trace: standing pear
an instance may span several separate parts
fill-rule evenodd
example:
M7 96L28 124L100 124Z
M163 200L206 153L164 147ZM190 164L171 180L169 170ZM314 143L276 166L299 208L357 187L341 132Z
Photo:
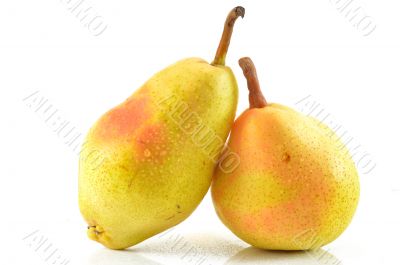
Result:
M232 172L224 172L217 167L211 189L213 201L217 214L225 225L240 238L255 247L274 250L302 250L315 249L327 244L337 238L348 226L355 212L359 198L359 178L353 161L347 149L333 131L316 119L303 115L288 107L273 103L267 103L260 89L255 67L250 58L241 58L239 63L247 80L249 94L250 108L243 112L233 125L227 148L236 153L240 158L240 165Z
M211 64L199 58L190 58L179 61L156 74L124 102L104 114L89 131L80 156L79 177L79 204L81 212L88 225L87 235L110 249L122 249L127 248L180 223L190 215L202 200L209 188L214 169L235 117L238 95L237 82L230 68L225 65L225 59L235 21L239 16L243 17L245 12L244 7L236 7L228 14L220 43L214 60Z

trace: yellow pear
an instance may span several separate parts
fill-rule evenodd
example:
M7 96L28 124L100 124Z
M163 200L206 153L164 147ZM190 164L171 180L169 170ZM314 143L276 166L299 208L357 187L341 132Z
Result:
M88 237L112 249L124 249L136 244L181 222L191 214L205 195L210 185L214 168L234 120L236 109L238 92L236 80L230 68L225 66L225 59L234 23L239 16L244 17L244 8L236 7L228 14L220 43L214 61L210 64L200 58L191 58L182 60L157 73L132 95L121 104L104 114L94 125L89 132L81 152L79 172L79 204L81 212L88 225Z
M336 239L348 226L357 207L359 196L359 180L355 166L349 153L332 130L315 119L305 116L288 107L272 103L267 103L261 92L255 68L250 58L242 58L239 62L248 83L250 106L234 123L228 144L228 148L240 157L240 165L232 172L225 172L217 167L211 188L213 201L217 214L225 225L241 239L256 247L274 250L305 250L318 248Z

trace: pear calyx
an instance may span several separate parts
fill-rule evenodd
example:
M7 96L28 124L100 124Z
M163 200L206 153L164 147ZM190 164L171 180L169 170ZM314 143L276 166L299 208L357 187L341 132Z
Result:
M104 232L104 229L101 227L97 225L98 226L88 226L87 229L87 234L89 238L95 241L97 241L99 240L99 236Z
M231 10L226 19L222 36L214 59L211 65L225 65L225 60L227 52L229 47L230 41L232 35L233 29L235 22L238 17L242 17L243 18L245 14L245 10L242 6L238 6Z
M239 64L247 81L247 84L249 92L249 98L250 108L262 108L266 106L267 106L267 102L264 97L261 90L259 83L255 66L251 59L248 57L244 57L239 60Z

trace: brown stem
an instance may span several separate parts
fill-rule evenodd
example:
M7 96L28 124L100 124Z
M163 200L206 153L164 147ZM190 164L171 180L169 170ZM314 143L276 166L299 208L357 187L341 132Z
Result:
M225 65L225 60L233 30L234 25L236 20L239 16L243 18L245 13L245 9L240 6L238 6L231 10L226 19L222 36L212 65Z
M262 108L266 106L267 102L264 97L260 88L260 87L255 66L251 59L248 57L244 57L239 60L239 64L243 71L243 73L247 81L247 84L249 92L249 98L250 108Z

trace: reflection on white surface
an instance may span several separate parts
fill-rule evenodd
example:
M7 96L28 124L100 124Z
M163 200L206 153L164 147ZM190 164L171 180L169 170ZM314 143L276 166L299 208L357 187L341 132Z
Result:
M240 239L235 240L214 234L206 233L201 234L197 233L186 234L175 231L169 232L157 235L136 246L133 247L137 252L146 256L149 255L160 255L187 256L189 251L193 257L193 255L201 256L200 255L212 256L229 257L242 250L248 245L239 240Z
M279 264L302 265L310 265L314 264L325 265L337 265L342 264L340 260L326 250L320 249L312 251L270 251L258 249L253 247L249 247L239 252L228 260L224 265L245 264Z
M178 240L174 242L164 237L153 239L126 250L117 251L101 248L92 253L87 264L98 265L132 265L136 264L145 265L182 265L186 264L193 265L215 265L222 264L226 265L245 264L275 264L306 265L339 265L343 263L335 256L324 249L320 249L312 251L271 251L263 250L252 247L246 247L238 241L230 240L226 240L209 234L205 235L192 234L185 237L185 241ZM182 246L176 244L178 241L183 242ZM189 251L181 246L189 247Z
M137 253L132 249L118 251L114 250L111 250L104 248L100 249L93 253L89 260L89 264L96 265L137 265L135 264L142 265L162 265L162 264Z

